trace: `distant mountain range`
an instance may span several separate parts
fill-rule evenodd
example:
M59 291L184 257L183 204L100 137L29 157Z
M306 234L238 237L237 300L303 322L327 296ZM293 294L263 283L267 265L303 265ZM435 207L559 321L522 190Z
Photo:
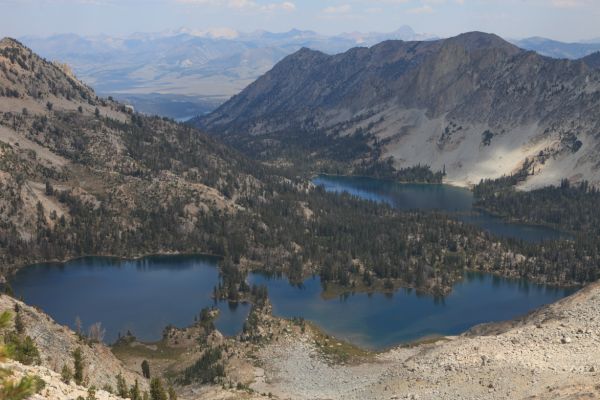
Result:
M398 169L429 164L435 172L445 170L449 181L463 185L476 184L482 179L512 174L526 167L529 177L524 186L537 187L559 183L562 177L574 180L586 179L596 185L600 184L600 70L596 69L597 53L580 60L554 59L521 49L495 35L474 32L447 39L419 42L386 41L370 48L356 48L334 56L305 48L287 57L261 78L209 115L196 121L198 125L222 137L227 142L254 156L291 155L305 161L342 141L347 145L338 146L338 153L352 145L361 151L354 154L354 164L361 165L370 162L388 163ZM365 155L365 145L372 150Z
M589 42L583 42L567 43L539 37L533 37L519 40L512 40L511 42L519 47L528 50L532 50L542 55L555 58L577 59L585 57L595 52L600 51L600 39Z
M383 33L373 32L369 33L355 32L329 36L310 31L297 30L281 33L262 31L244 33L228 29L203 31L184 29L159 33L139 33L123 38L107 36L84 37L72 34L55 35L48 37L22 37L21 41L43 57L67 63L81 79L103 95L110 95L134 105L139 111L164 115L179 119L207 113L246 87L288 55L304 47L330 54L337 54L358 46L369 47L386 40L414 41L435 39L433 35L419 34L406 25L393 32ZM511 42L522 48L555 58L580 58L600 50L600 43L563 43L541 38L530 38Z
M233 95L238 93L286 56L305 46L331 54L342 52L356 46L371 46L385 39L416 40L427 39L431 36L417 34L409 27L403 27L392 33L364 33L356 32L332 36L326 36L310 31L293 30L282 33L262 31L243 33L229 30L197 31L185 29L160 33L136 34L123 38L105 36L85 37L72 34L45 37L22 37L21 41L43 57L67 63L81 79L103 95L111 95L134 104L140 111L166 115L177 118L202 114L213 109Z

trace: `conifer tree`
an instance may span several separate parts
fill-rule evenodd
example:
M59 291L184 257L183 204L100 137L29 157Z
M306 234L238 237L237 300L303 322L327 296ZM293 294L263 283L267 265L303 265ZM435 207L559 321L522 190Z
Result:
M166 392L160 379L161 378L153 378L151 379L150 388L150 396L151 400L168 400L168 397Z
M83 372L83 356L81 348L78 348L73 351L72 355L73 359L74 367L73 379L77 385L81 385L84 379Z
M174 388L170 385L168 389L168 392L169 400L177 400L177 395Z
M131 388L129 392L129 398L132 400L142 400L142 397L140 392L138 380L136 379L134 384Z
M127 397L129 393L126 382L122 374L119 371L119 373L116 377L116 392L120 397L125 398Z
M141 364L142 371L144 378L149 379L150 379L150 368L149 364L147 360L143 360L143 361Z

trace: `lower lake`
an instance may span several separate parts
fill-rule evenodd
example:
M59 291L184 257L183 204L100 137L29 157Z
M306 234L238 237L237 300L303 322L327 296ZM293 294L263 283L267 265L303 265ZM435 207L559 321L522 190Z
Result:
M190 326L203 307L213 306L212 292L219 279L216 258L200 256L154 256L136 260L124 260L100 257L89 257L78 259L62 264L52 263L32 265L19 270L11 281L16 296L23 297L26 303L39 307L59 323L75 328L75 319L79 316L85 330L93 323L101 322L106 331L105 341L110 343L129 330L141 340L154 341L161 338L163 329L170 324L180 327ZM248 314L250 306L246 304L231 306L226 301L215 304L221 311L216 326L223 334L232 335L238 334Z
M318 277L306 280L301 287L293 287L285 280L256 275L251 278L253 283L267 284L274 314L283 317L302 317L315 323L327 333L368 349L381 349L433 335L454 335L459 334L478 324L513 319L541 306L554 302L574 292L574 289L559 288L529 283L522 280L512 280L482 273L466 273L464 280L454 286L451 294L443 298L435 298L430 295L420 294L410 289L402 289L392 294L374 293L357 293L326 300L322 296L322 286Z
M130 261L99 257L88 257L61 264L39 264L23 268L17 272L10 282L17 296L22 296L27 303L39 307L59 323L75 327L75 319L79 316L85 328L100 321L107 331L105 340L110 343L129 330L141 340L152 341L160 339L164 327L170 324L181 327L190 325L203 307L216 305L211 297L213 288L218 281L217 260L211 257L195 256L159 256ZM290 285L286 279L272 279L260 274L250 274L249 283L267 284L275 315L283 317L302 317L315 323L328 333L367 348L379 349L431 335L458 334L479 323L507 320L524 314L542 305L550 303L570 294L574 290L554 288L515 280L509 280L483 274L467 274L464 280L456 285L451 294L441 300L409 290L401 290L391 295L361 293L327 300L322 297L322 287L318 277L308 279L300 287ZM217 328L226 335L234 335L240 332L249 311L250 305L231 306L225 302L219 302L220 316L216 322Z
M402 210L436 210L447 213L457 219L467 223L475 225L497 236L532 242L539 242L549 240L572 239L571 235L559 231L548 227L538 226L508 222L499 217L474 209L473 205L474 201L473 193L467 189L443 184L404 184L386 180L362 177L354 177L322 175L312 180L315 185L322 186L328 191L340 193L345 192L364 199L385 203Z

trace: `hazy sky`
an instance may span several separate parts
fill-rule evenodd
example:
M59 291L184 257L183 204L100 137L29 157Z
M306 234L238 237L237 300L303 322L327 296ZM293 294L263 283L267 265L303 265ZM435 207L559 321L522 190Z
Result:
M570 41L585 39L600 38L600 0L0 0L0 36L46 35L56 33L125 35L135 32L155 32L185 27L202 30L214 28L230 28L242 31L262 30L283 31L293 28L308 29L328 34L353 31L392 31L403 25L409 25L419 32L445 37L467 31L478 30L496 33L508 38L541 36Z

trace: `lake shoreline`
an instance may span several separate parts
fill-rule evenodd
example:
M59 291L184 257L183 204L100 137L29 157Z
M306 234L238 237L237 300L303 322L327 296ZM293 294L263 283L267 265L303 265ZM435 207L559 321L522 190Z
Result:
M312 173L309 178L311 182L320 177L343 178L374 179L395 184L406 185L421 185L425 186L444 185L449 187L468 190L469 192L473 193L474 184L461 184L456 181L451 180L438 183L411 181L403 181L390 178L380 178L364 175L336 174L327 173ZM577 232L565 230L562 229L558 226L550 224L540 223L512 218L505 214L495 212L485 207L476 204L476 200L474 197L473 209L478 211L480 213L484 213L490 216L498 218L505 222L526 227L535 227L551 229L564 234L575 236Z
M506 234L507 229L503 229L499 224L521 229L520 233L515 231L512 235L512 239L539 242L558 240L573 240L573 233L552 226L511 219L503 215L492 212L482 207L477 206L473 191L467 188L445 183L402 182L397 180L364 176L332 174L321 174L313 176L312 181L315 186L323 186L326 190L337 193L345 192L353 196L367 200L384 203L400 211L440 212L453 219L489 232L493 235L500 237L511 238L511 234ZM443 202L458 202L457 208L445 207L440 203L424 195L429 189L436 186L447 189ZM407 201L403 196L401 201L406 201L410 204L396 204L391 200L396 200L397 193L409 197ZM471 217L481 217L490 221L465 221L458 217L462 216ZM396 189L387 192L387 185ZM377 185L377 190L373 190L369 185ZM325 182L314 183L320 179ZM438 193L429 195L435 197ZM354 178L357 182L351 182Z
M352 294L327 297L327 292L318 276L304 280L300 287L291 284L285 275L275 278L254 273L248 277L247 283L266 286L274 317L292 321L297 317L315 324L323 333L365 350L381 352L393 347L409 345L430 336L456 336L483 322L500 321L519 316L539 304L547 304L570 293L570 289L482 271L467 271L452 284L451 291L445 296L439 296L402 285L389 290L350 291L340 287L338 293ZM14 283L15 293L20 294L30 303L38 306L62 324L71 324L76 316L82 316L87 325L100 320L108 331L107 344L115 341L118 333L130 331L144 343L153 345L167 326L187 327L203 307L217 307L221 316L216 321L217 327L225 336L238 337L253 303L216 301L211 295L220 278L214 257L192 255L190 259L179 259L179 255L160 255L164 258L136 264L134 260L121 266L117 257L101 257L97 260L79 259L78 268L60 269L56 263L51 263L17 277ZM120 305L130 301L140 305L134 314L122 313ZM430 319L441 312L445 319L436 322ZM484 306L472 306L474 297ZM490 315L488 309L496 309L496 305L501 307ZM70 295L80 300L74 302L69 301ZM382 331L375 324L385 323ZM387 319L396 314L395 323ZM57 298L56 293L65 293ZM111 260L118 263L111 266Z
M140 253L133 255L116 255L107 253L89 254L66 257L62 259L42 259L29 262L25 262L8 265L2 270L0 270L0 284L6 283L7 277L12 276L17 272L22 269L40 264L66 264L88 258L100 258L113 259L123 261L138 261L145 258L167 256L197 256L208 257L222 260L223 256L208 253L196 252L159 251L159 252Z
M475 201L473 208L481 212L497 218L501 219L506 222L513 224L524 226L538 227L543 228L551 229L561 233L575 237L579 232L568 230L563 229L556 225L547 223L531 221L527 221L515 218L511 218L509 215L497 212L487 208L483 206L477 205ZM568 240L574 240L572 239L565 239Z
M405 181L397 180L390 178L377 178L372 176L362 175L335 174L327 173L315 173L310 175L308 179L312 182L315 179L321 176L328 177L352 178L367 179L375 179L380 181L384 181L392 183L403 184L426 185L445 185L458 188L464 189L468 189L468 186L462 186L443 182L429 182L409 181Z

